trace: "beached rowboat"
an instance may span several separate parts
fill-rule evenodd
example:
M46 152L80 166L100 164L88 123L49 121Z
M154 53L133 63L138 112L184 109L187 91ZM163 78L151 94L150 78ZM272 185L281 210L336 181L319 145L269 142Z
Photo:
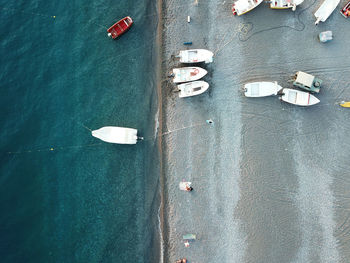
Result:
M292 8L293 12L294 11L296 10L296 6L301 4L304 0L272 0L270 3L270 8L275 9L285 9Z
M315 26L316 25L318 25L320 21L325 22L328 17L330 16L337 6L339 4L340 0L325 0L321 5L318 10L314 13L314 15L316 18Z
M184 67L182 68L174 68L173 71L173 77L174 75L173 82L176 83L186 82L198 80L203 77L207 74L207 71L205 69L198 67Z
M320 102L316 97L310 94L310 93L292 89L291 89L286 88L282 90L282 94L281 99L282 100L289 103L296 105L303 106L310 106L316 104Z
M192 81L194 82L189 82L182 84L181 84L176 87L180 90L179 97L188 97L198 95L203 93L209 88L209 84L207 82L203 81Z
M120 20L113 25L108 29L107 28L108 36L113 38L114 39L115 39L124 33L132 26L133 22L133 20L128 16Z
M273 95L277 95L278 91L282 89L282 87L275 82L251 82L253 83L248 83L244 85L244 95L247 97L263 97Z
M239 16L244 14L250 11L256 7L260 4L261 4L263 0L236 0L232 6L232 13Z
M120 127L111 126L107 126L101 128L97 130L92 131L92 136L93 136L102 140L103 141L111 143L124 144L136 144L138 139L142 141L143 137L138 137L137 134L137 129Z
M180 62L183 63L197 63L201 62L210 63L213 61L213 55L214 55L211 51L204 49L193 49L191 50L181 50L177 56L175 57L178 57Z

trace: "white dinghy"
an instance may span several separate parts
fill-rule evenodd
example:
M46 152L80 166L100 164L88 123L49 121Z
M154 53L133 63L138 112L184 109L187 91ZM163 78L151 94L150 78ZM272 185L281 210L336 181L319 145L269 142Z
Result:
M262 0L236 0L233 5L232 8L232 13L239 16L244 14L250 11L256 7L264 1Z
M195 63L202 62L209 63L213 61L213 52L210 51L205 49L193 49L191 50L181 50L179 53L178 57L180 62L183 63Z
M174 79L173 77L173 82L176 83L186 82L198 80L205 76L207 73L208 72L204 69L199 67L185 67L181 68L174 68L173 71Z
M321 5L318 10L314 13L314 15L316 18L315 26L316 25L318 25L320 21L325 22L328 17L330 16L337 6L339 4L340 0L325 0Z
M244 95L247 97L262 97L274 95L277 95L278 91L279 91L283 88L275 82L251 82L253 83L248 83L244 85Z
M136 144L138 139L141 140L144 138L137 136L137 129L120 127L111 126L107 126L101 128L97 130L92 131L92 136L93 136L102 140L103 141L111 143L124 144Z
M305 0L271 0L270 4L270 8L275 9L285 9L292 8L293 12L294 11L296 10L296 6L300 5Z
M286 88L282 90L282 94L281 99L282 100L289 103L301 106L309 106L314 105L320 102L321 101L314 96L310 94L310 93L292 89L291 89Z
M179 96L180 98L184 97L188 97L198 95L203 93L209 88L209 84L207 82L203 81L192 81L194 82L190 82L178 85L177 87L179 90Z

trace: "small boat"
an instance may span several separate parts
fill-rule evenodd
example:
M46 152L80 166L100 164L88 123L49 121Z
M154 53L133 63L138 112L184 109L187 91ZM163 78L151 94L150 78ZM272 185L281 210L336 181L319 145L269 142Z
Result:
M270 8L275 9L285 9L292 8L293 12L294 11L296 10L296 6L300 5L304 0L272 0L270 3Z
M262 0L236 0L232 6L232 11L233 15L237 15L239 16L244 14L250 11L256 7L264 1Z
M174 67L172 76L174 76L173 81L175 83L187 82L192 81L198 80L205 76L207 73L208 72L204 69L199 67L184 67L182 68L175 68Z
M350 1L340 10L342 11L340 11L342 15L346 18L348 18L350 15Z
M182 84L181 84L176 87L180 90L179 95L180 98L184 97L188 97L198 95L203 93L209 88L209 84L207 82L203 81L192 81L194 82L189 82Z
M194 234L185 234L187 235L183 235L183 239L186 240L195 240L196 239L196 235Z
M339 105L346 108L350 108L350 101L347 102L343 101L342 102L341 101Z
M213 52L210 51L205 49L192 49L190 50L181 50L179 53L178 57L180 62L183 63L197 63L202 62L209 63L213 61Z
M262 97L274 95L277 95L278 91L279 91L283 88L275 82L251 82L253 83L248 83L244 85L244 95L247 97Z
M133 22L133 20L128 16L127 16L117 22L108 29L107 28L108 36L113 38L114 39L115 39L124 33L132 26Z
M306 90L310 92L314 92L319 93L321 87L322 81L323 80L319 79L312 75L301 71L298 71L295 75L293 81L293 85L302 89Z
M111 143L124 144L136 144L138 140L142 140L144 138L142 137L138 137L137 134L137 129L120 127L111 126L107 126L101 128L97 130L92 131L92 136L98 138L103 141Z
M316 18L315 26L316 25L318 25L320 21L323 22L325 22L328 17L330 16L337 6L339 4L340 0L325 0L314 14L314 15Z
M304 106L310 106L316 104L320 102L316 97L307 92L297 90L286 88L282 90L282 95L280 99L284 101L295 105Z

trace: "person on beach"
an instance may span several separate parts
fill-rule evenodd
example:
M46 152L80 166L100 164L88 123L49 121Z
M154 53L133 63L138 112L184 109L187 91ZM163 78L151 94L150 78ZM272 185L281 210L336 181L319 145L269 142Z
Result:
M187 249L190 245L188 240L185 240L184 244Z
M186 185L186 191L192 191L193 189L194 188L188 185Z

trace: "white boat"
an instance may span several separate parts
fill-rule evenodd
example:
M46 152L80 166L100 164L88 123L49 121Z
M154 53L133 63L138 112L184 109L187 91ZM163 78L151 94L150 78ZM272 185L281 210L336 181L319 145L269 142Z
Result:
M247 97L262 97L274 95L277 95L278 91L279 91L283 88L275 82L251 82L253 83L248 83L244 85L244 95Z
M304 0L271 0L270 3L270 8L275 9L285 9L292 8L293 12L294 11L296 10L296 6L300 5Z
M181 84L176 87L180 90L179 95L180 98L184 97L188 97L198 95L203 93L209 88L209 84L207 82L203 81L192 81L194 82L189 82L182 84Z
M337 6L339 4L340 0L325 0L321 5L318 10L314 13L314 15L316 18L315 26L316 25L318 25L320 21L325 22L328 17L330 16Z
M181 50L179 53L178 57L180 62L183 63L195 63L202 62L209 63L213 61L213 52L210 51L205 49L193 49L191 50Z
M174 75L173 82L176 83L186 82L198 80L205 76L207 73L208 72L204 69L199 67L184 67L182 68L174 68L173 71L173 77Z
M283 95L281 96L281 100L282 100L289 103L301 106L310 106L316 104L320 102L321 101L314 96L310 94L310 93L292 89L291 89L286 88L282 90Z
M264 1L262 0L236 0L232 6L232 11L234 15L238 15L239 16L244 14L250 11L256 7Z
M120 127L111 126L107 126L101 128L97 130L92 131L92 136L93 136L102 140L103 141L111 143L124 144L136 144L138 139L143 139L142 137L138 137L137 134L137 129Z

